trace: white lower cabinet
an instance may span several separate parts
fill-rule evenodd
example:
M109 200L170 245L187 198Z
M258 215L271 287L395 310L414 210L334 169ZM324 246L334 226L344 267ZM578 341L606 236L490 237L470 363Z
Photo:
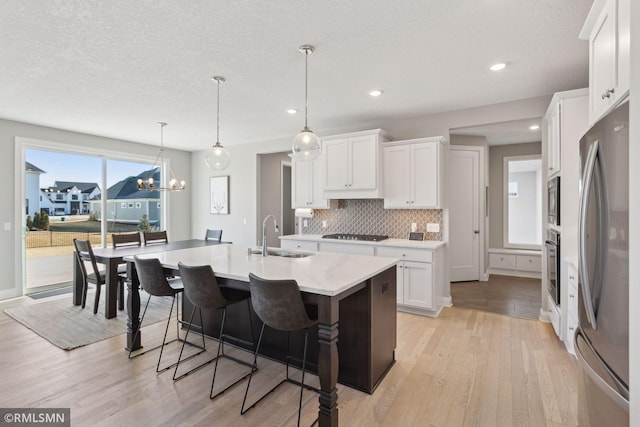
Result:
M541 251L521 250L491 248L489 251L489 262L490 272L494 274L537 278L541 277Z
M437 316L442 307L441 282L441 275L442 265L438 264L440 257L441 250L420 250L409 248L378 246L375 255L402 259L397 265L397 298L398 310L418 314Z
M285 249L340 253L358 255L378 256L399 259L396 266L397 310L425 316L437 317L444 305L450 305L450 300L444 281L445 250L443 245L432 246L426 248L408 244L404 246L392 246L388 243L366 242L328 241L320 236L315 240L286 236L281 239L281 247Z
M350 244L327 242L321 242L319 245L319 251L324 252L328 252L341 253L353 255L365 255L374 256L374 247L367 245Z
M318 251L318 243L313 241L305 241L297 240L299 241L285 240L281 240L281 249L293 250L310 251L314 251L312 252Z
M429 309L433 309L433 269L432 264L426 263L407 261L397 264L397 288L400 289L399 294L398 303L406 306Z

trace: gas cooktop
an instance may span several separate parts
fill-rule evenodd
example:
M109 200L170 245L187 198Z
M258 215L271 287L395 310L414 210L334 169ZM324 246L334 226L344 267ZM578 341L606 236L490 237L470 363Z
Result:
M354 234L348 234L341 233L337 234L324 235L321 237L328 239L353 240L368 241L381 241L389 238L388 236L378 235Z

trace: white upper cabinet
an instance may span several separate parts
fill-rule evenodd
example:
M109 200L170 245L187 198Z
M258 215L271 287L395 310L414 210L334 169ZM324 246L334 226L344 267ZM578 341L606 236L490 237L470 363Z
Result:
M443 160L446 140L442 137L434 137L389 143L384 145L384 208L443 208L443 174L444 164Z
M595 0L590 12L580 33L580 38L589 41L589 86L590 90L589 103L589 120L592 125L629 92L630 59L630 0Z
M334 136L323 138L324 162L324 197L331 199L381 198L383 188L382 173L382 158L380 144L390 139L380 130L374 130Z
M560 171L561 167L561 144L560 140L561 109L561 102L552 103L552 107L549 107L549 112L546 118L547 122L547 152L548 174L550 176L554 175Z
M324 157L311 161L302 161L292 160L292 208L303 208L326 209L330 209L330 201L324 197L323 182L323 177Z

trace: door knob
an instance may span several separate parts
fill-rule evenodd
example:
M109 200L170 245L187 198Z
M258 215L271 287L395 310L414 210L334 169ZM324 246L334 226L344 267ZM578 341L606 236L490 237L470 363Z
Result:
M480 232L480 230L474 230L474 234L479 234Z

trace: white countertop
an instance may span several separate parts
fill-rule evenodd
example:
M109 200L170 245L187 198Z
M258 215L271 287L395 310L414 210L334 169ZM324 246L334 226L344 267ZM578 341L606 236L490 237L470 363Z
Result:
M311 241L329 243L339 243L365 245L383 246L411 248L435 250L446 244L442 241L411 241L407 239L400 239L392 238L377 242L371 241L346 240L338 239L323 239L321 235L299 234L280 236L280 239L284 240Z
M303 258L288 258L276 256L263 257L257 254L248 255L246 246L227 244L153 253L141 256L139 258L158 258L164 267L177 269L178 261L188 265L211 265L216 276L248 282L248 274L252 273L266 279L296 279L301 291L331 296L336 295L395 265L399 259L392 258L328 253L319 253Z

